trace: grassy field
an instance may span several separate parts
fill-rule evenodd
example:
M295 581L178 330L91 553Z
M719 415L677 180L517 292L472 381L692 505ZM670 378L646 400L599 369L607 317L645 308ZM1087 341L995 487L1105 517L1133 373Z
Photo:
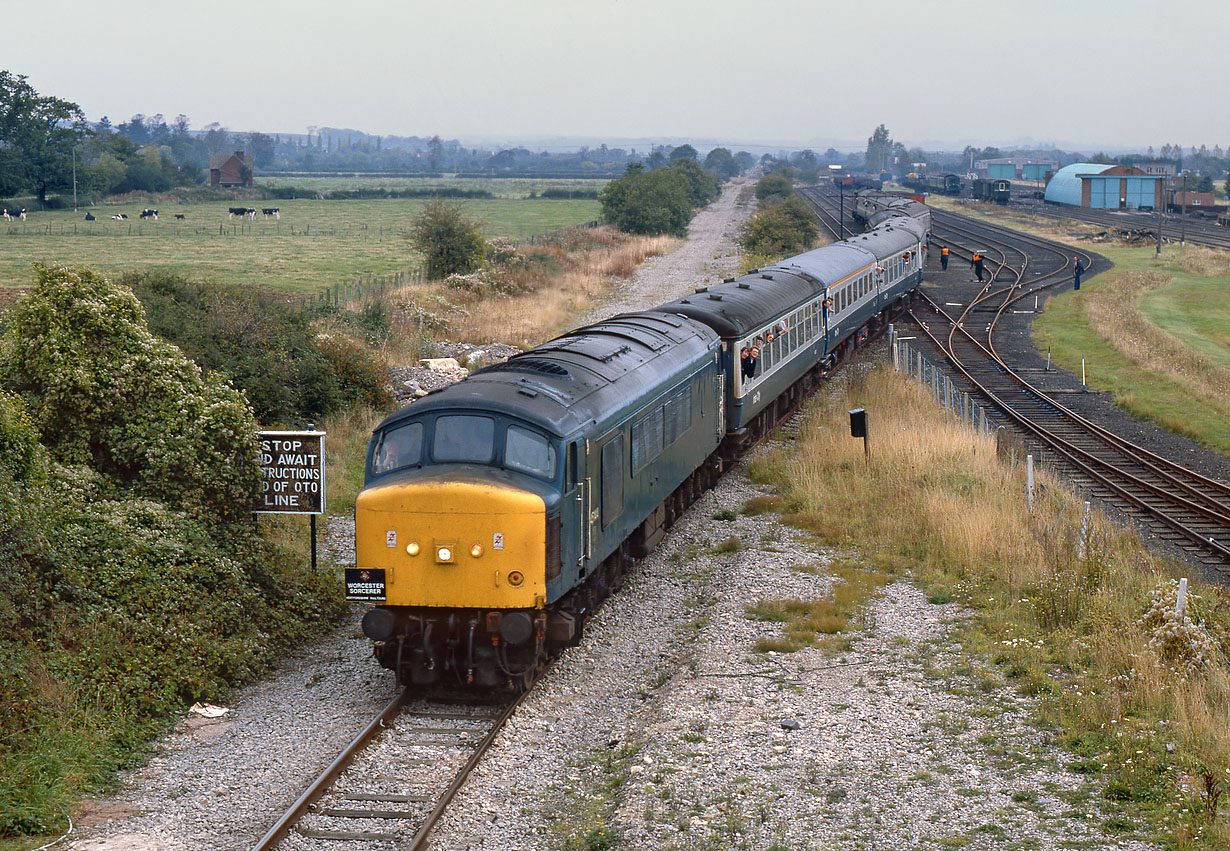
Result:
M1089 386L1112 394L1116 404L1134 414L1230 456L1230 299L1230 253L1193 246L1165 246L1159 260L1154 247L1083 241L1078 237L1105 229L1079 223L1062 223L960 205L945 199L937 206L985 218L1102 254L1115 264L1115 268L1085 281L1081 291L1065 290L1048 301L1046 311L1034 324L1034 337L1041 351L1050 351L1054 363L1079 373L1083 360Z
M0 289L30 285L32 262L90 265L110 274L136 269L162 269L220 282L254 284L295 292L308 292L354 276L384 275L417 267L420 262L405 240L405 228L426 201L414 199L236 201L178 205L130 203L89 208L98 221L84 222L85 209L30 213L27 222L0 223ZM599 218L599 202L592 200L494 200L461 201L467 214L484 222L488 235L518 239ZM244 221L227 217L229 206L279 207L282 218ZM142 222L137 218L144 206L157 206L160 220ZM111 214L128 213L128 221L112 221Z
M504 178L409 177L371 175L352 176L292 177L273 177L256 181L259 185L270 187L291 187L320 192L339 190L386 190L393 191L447 189L486 190L499 199L525 199L549 189L590 192L601 190L608 179Z

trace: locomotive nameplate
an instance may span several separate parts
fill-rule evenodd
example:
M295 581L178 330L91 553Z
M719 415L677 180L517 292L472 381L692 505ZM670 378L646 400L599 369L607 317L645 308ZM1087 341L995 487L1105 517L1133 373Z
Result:
M253 510L257 513L278 513L323 514L325 510L325 469L323 453L324 432L260 431L259 435L261 443L259 460L262 471L262 491Z
M344 572L345 576L345 599L350 600L381 601L386 600L386 569L372 568L346 568Z

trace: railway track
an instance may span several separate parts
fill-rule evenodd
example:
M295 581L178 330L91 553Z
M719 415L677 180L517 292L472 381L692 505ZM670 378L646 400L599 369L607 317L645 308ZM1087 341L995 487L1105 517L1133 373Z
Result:
M1211 574L1230 581L1230 484L1202 475L1120 437L1062 404L1057 397L1085 391L1081 386L1050 386L1044 390L1024 367L1011 365L996 347L1007 315L1035 312L1029 307L1043 292L1068 281L1070 248L950 213L933 210L933 235L953 252L968 257L974 248L994 255L990 277L979 293L962 304L941 304L924 293L911 313L919 331L949 363L962 390L976 394L1021 436L1024 446L1080 489L1131 518L1160 539L1185 552ZM1088 269L1096 256L1076 251ZM1044 372L1050 385L1058 374L1033 368L1032 373ZM831 199L821 197L811 203L828 205ZM1027 310L1015 309L1024 301Z
M363 847L391 847L411 851L426 847L426 838L450 802L528 692L501 706L437 705L418 701L410 702L408 689L397 695L329 765L253 847L253 851L266 851L275 847L326 848L343 843L363 843Z
M1013 201L1010 210L1054 220L1073 220L1108 227L1147 230L1156 235L1158 227L1158 218L1156 214L1067 208L1060 208L1035 201L1029 202ZM1172 245L1184 241L1199 245L1230 250L1230 230L1207 222L1188 219L1185 223L1176 221L1173 214L1164 217L1161 225L1162 241Z

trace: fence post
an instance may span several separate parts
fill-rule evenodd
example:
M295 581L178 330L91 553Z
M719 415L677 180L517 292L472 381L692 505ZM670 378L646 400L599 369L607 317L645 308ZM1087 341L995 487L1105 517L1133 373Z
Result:
M1078 541L1077 555L1078 559L1083 560L1087 557L1091 515L1091 503L1085 500L1080 535Z
M1181 621L1184 619L1187 599L1187 590L1188 582L1187 578L1181 578L1179 581L1175 613L1177 618Z
M1030 512L1034 512L1035 504L1034 471L1034 459L1032 454L1028 454L1026 458L1027 484L1026 492L1028 508Z

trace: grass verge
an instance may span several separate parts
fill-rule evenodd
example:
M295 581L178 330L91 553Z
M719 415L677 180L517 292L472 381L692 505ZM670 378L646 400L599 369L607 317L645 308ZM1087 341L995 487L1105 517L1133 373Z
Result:
M1078 541L1081 525L1080 499L1042 472L1043 495L1032 513L1026 503L1021 471L1001 465L992 442L974 435L937 410L930 398L883 367L813 409L800 439L754 463L752 475L775 483L787 503L800 509L789 518L831 545L854 546L872 563L907 570L928 588L931 599L960 601L973 615L958 637L966 651L989 658L1018 692L1036 696L1039 722L1055 726L1061 743L1076 755L1068 769L1097 776L1104 785L1095 805L1107 823L1145 824L1143 831L1179 849L1230 848L1230 823L1218 810L1220 791L1230 777L1230 732L1222 722L1230 708L1226 655L1230 625L1230 593L1193 581L1194 601L1186 619L1174 617L1174 579L1188 570L1150 554L1137 538L1095 513L1083 550ZM847 437L845 412L856 406L869 410L874 448L870 465L864 462L861 444Z

